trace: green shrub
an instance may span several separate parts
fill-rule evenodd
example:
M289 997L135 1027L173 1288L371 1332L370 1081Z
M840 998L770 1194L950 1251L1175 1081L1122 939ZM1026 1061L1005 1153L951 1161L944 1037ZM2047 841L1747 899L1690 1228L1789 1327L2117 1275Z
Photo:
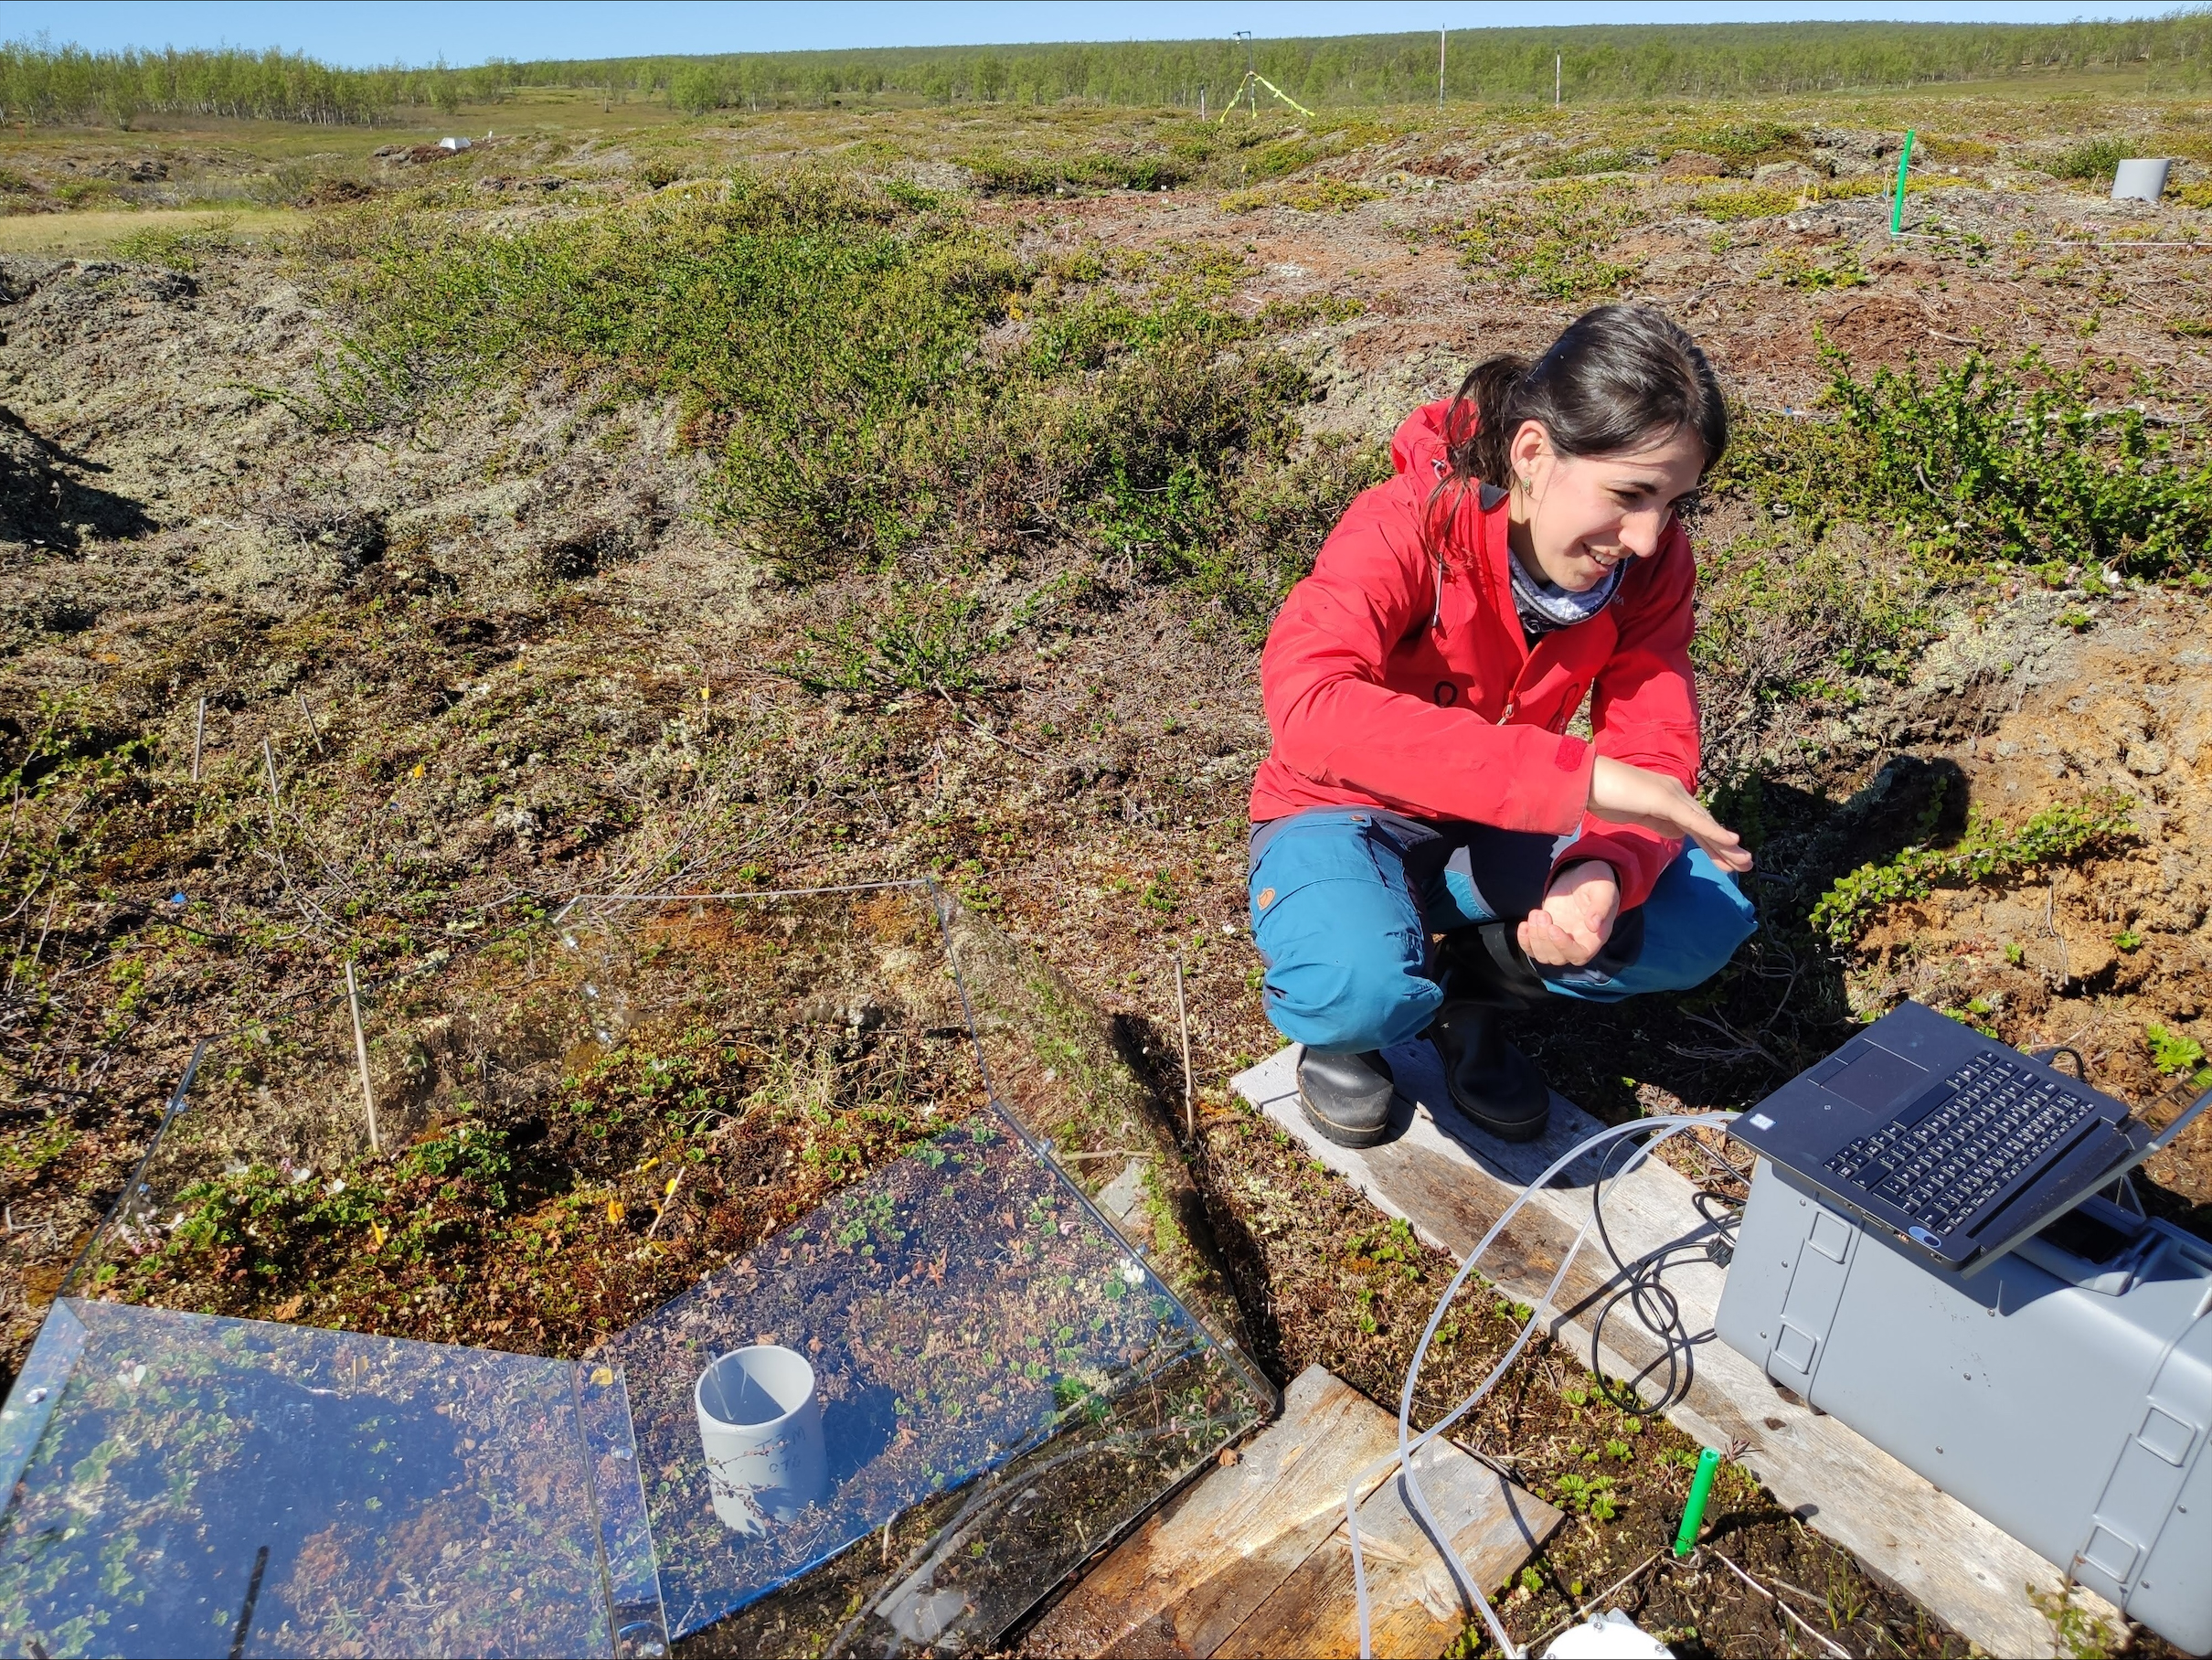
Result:
M1296 139L1287 139L1264 145L1243 158L1243 167L1247 177L1260 179L1281 177L1308 166L1320 158L1321 151L1307 142Z
M1369 201L1385 199L1386 192L1326 176L1305 183L1270 189L1255 189L1234 192L1222 198L1221 206L1224 212L1239 213L1275 204L1305 213L1345 211Z
M1938 886L1962 886L2012 875L2044 865L2066 861L2134 837L2129 813L2132 801L2107 795L2076 806L2056 806L2037 814L2015 831L1977 816L1955 846L1941 850L1909 846L1889 859L1866 864L1837 880L1813 908L1809 920L1813 929L1839 947L1852 943L1883 907L1904 899L1925 898Z
M1481 208L1456 235L1469 268L1488 271L1544 297L1563 301L1583 300L1611 293L1639 271L1636 265L1606 260L1601 253L1628 229L1646 218L1630 185L1574 180L1540 186L1531 191L1503 197Z
M294 404L310 419L332 427L371 428L416 419L432 400L505 376L566 367L612 369L640 388L676 395L690 431L713 439L723 451L717 505L753 533L786 574L806 577L888 559L927 528L936 503L909 475L931 423L952 420L978 384L977 345L1020 277L999 247L936 215L914 212L885 190L847 180L806 176L772 185L739 177L724 201L657 198L582 218L490 232L404 214L357 216L332 298L355 326L321 365L315 394Z
M1613 148L1595 148L1547 158L1530 168L1528 176L1535 179L1551 179L1632 170L1639 166L1639 160L1632 152Z
M1870 676L1898 682L1937 629L1928 600L1930 575L1894 560L1877 560L1832 540L1808 548L1746 540L1729 545L1701 560L1698 627L1692 643L1693 658L1703 672L1736 681L1754 699L1820 700L1843 691L1833 677Z
M1801 249L1786 248L1772 250L1758 272L1759 278L1776 280L1785 286L1810 292L1863 286L1870 281L1851 250L1845 247L1829 262L1822 263Z
M1950 558L1998 559L2031 566L2111 566L2143 577L2180 575L2201 567L2212 540L2212 455L2191 430L2154 428L2138 409L2098 410L2082 374L2057 372L2032 352L2005 372L1976 354L1923 381L1920 370L1880 368L1862 382L1833 351L1826 403L1840 418L1829 422L1753 416L1711 483L1716 491L1742 491L1762 507L1793 516L1815 529L1834 517L1898 526Z
M806 629L807 645L780 668L810 689L883 695L902 690L953 696L981 688L981 660L1002 643L982 622L980 602L944 587L896 586L886 592L870 595L863 607L829 626Z
M1138 152L1086 151L1055 155L1019 155L998 152L978 152L961 158L984 193L1049 196L1057 192L1111 188L1149 191L1177 186L1191 177L1191 166L1176 155Z
M2116 172L2118 162L2132 154L2124 141L2112 138L2099 138L2087 141L2053 155L2044 164L2044 170L2057 178L2089 181L2111 178Z
M156 264L185 272L196 271L208 255L229 250L236 245L231 233L237 219L229 216L211 218L192 227L156 226L127 234L112 244L112 251L118 259Z
M1698 130L1682 137L1675 147L1717 156L1735 169L1744 171L1761 163L1796 153L1803 144L1803 135L1794 129L1767 120L1728 123Z
M1072 265L1048 286L931 193L844 177L804 176L772 183L740 176L721 201L686 192L512 230L486 230L397 212L345 215L309 239L326 263L331 303L350 325L294 409L324 427L361 430L412 421L437 399L502 377L597 371L679 400L688 439L717 455L710 508L791 581L910 564L907 578L954 576L984 559L1018 559L1058 538L1114 551L1150 580L1201 580L1223 549L1239 548L1239 479L1283 464L1306 378L1223 302L1242 266L1233 256L1196 255L1139 262L1133 280L1109 286L1102 262ZM847 643L875 678L899 679L870 631ZM1020 310L1026 341L987 350L984 333Z

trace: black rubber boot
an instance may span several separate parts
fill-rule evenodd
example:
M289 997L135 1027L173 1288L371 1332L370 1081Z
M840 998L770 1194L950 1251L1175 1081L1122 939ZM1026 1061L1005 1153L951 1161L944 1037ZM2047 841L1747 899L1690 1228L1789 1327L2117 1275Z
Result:
M1391 1073L1379 1050L1348 1054L1324 1054L1302 1049L1297 1065L1298 1094L1305 1118L1326 1139L1344 1147L1361 1148L1379 1144L1389 1135L1388 1116L1394 1086Z
M1477 937L1455 940L1447 963L1446 996L1428 1033L1440 1053L1452 1101L1474 1124L1505 1141L1526 1141L1541 1136L1548 1122L1549 1089L1537 1068L1503 1036L1506 1016L1530 1007L1545 988L1505 923L1492 923L1463 931Z

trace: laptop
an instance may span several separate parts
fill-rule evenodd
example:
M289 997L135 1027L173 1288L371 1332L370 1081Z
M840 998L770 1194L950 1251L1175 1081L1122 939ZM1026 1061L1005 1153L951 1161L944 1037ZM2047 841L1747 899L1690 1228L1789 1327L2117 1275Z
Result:
M1971 1276L2164 1147L2212 1101L2210 1090L2161 1123L2066 1074L1909 1000L1737 1119L1731 1132L1799 1185L1939 1266Z

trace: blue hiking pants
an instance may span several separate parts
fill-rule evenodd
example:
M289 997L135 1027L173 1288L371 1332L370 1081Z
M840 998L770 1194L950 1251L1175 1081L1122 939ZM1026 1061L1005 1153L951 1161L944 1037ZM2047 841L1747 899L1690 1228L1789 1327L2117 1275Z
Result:
M1271 1020L1285 1036L1319 1051L1350 1053L1386 1048L1420 1034L1444 999L1430 937L1494 920L1519 920L1540 904L1556 859L1573 840L1464 823L1430 823L1372 808L1314 808L1254 826L1250 843L1250 898L1254 938L1264 963L1263 1003ZM1648 991L1688 989L1717 973L1756 926L1754 910L1729 877L1692 844L1665 869L1645 904L1621 914L1604 949L1588 964L1569 968L1535 964L1548 991L1565 996L1608 1003Z

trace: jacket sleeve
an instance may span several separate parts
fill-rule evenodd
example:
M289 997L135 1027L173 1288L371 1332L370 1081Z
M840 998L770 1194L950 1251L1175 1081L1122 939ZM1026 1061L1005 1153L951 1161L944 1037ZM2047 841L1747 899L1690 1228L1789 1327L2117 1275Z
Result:
M1591 708L1595 753L1674 777L1693 792L1696 788L1700 750L1699 715L1688 648L1694 626L1695 562L1686 537L1675 529L1665 550L1637 570L1640 592L1623 597L1615 649L1594 684ZM1620 877L1622 910L1641 906L1684 844L1641 826L1618 825L1585 816L1582 835L1555 861L1555 867L1580 859L1599 858L1611 864Z
M1295 771L1324 786L1354 792L1413 816L1470 820L1512 830L1567 835L1581 821L1594 761L1588 743L1528 725L1496 725L1473 708L1441 706L1386 686L1383 669L1394 646L1430 620L1438 596L1436 563L1420 544L1415 511L1399 499L1405 486L1387 484L1367 492L1324 543L1313 573L1295 587L1271 629L1262 660L1262 694L1278 758Z

